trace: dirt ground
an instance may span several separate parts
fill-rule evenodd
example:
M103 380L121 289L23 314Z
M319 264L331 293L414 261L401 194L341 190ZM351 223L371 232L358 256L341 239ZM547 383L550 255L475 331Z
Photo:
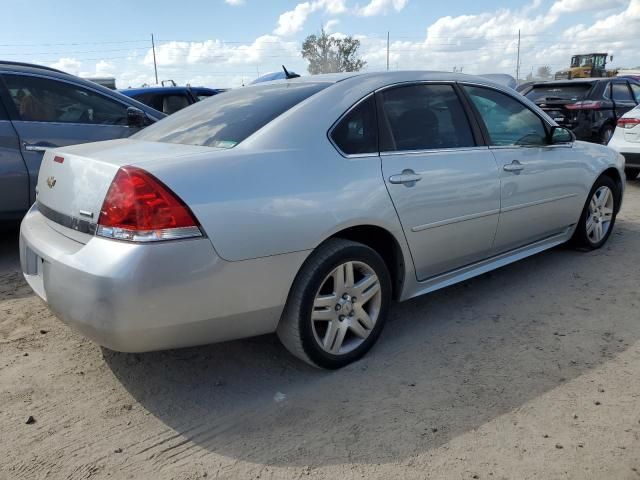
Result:
M561 247L462 284L395 306L379 343L362 361L336 372L313 370L290 356L272 336L203 347L146 354L120 354L99 348L56 320L25 284L18 269L16 231L5 233L0 243L0 479L64 478L173 479L231 478L246 479L316 478L321 479L640 479L640 181L628 182L627 196L614 233L605 248L588 254Z

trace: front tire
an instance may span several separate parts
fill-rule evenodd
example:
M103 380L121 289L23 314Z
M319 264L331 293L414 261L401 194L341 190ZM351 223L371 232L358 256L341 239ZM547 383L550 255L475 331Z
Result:
M618 187L614 181L609 177L603 175L597 179L590 192L588 197L578 224L571 241L578 246L591 250L600 248L605 244L612 232L615 222L620 199L620 192Z
M389 273L384 261L376 251L361 243L335 238L327 241L317 248L303 265L294 282L277 330L280 340L292 354L313 366L330 369L340 368L362 357L373 345L382 331L391 299L391 282Z

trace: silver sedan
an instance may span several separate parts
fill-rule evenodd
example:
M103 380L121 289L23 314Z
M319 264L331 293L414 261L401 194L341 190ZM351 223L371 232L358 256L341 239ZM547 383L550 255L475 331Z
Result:
M569 241L587 250L602 247L612 231L624 190L624 159L607 147L579 142L525 98L486 79L451 73L394 72L317 76L267 83L231 91L191 106L129 138L47 151L40 171L37 200L22 222L20 250L25 279L59 318L99 344L118 351L136 352L196 345L276 332L286 347L297 357L319 367L338 368L361 357L379 337L392 300L405 300L459 282Z

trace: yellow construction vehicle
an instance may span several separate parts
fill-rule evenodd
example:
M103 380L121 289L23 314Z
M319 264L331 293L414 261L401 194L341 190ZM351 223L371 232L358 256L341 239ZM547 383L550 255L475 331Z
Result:
M617 70L606 70L607 57L613 60L613 56L609 57L608 53L591 53L572 56L570 69L556 72L555 77L556 80L579 78L606 77L612 77L617 75Z

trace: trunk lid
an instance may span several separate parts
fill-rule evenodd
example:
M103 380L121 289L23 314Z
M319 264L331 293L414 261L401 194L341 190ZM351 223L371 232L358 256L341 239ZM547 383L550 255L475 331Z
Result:
M111 183L120 167L128 165L135 165L144 168L145 163L171 159L175 161L184 156L190 156L195 153L210 152L216 149L209 147L194 147L176 144L137 141L128 139L121 139L46 150L39 172L37 188L37 199L38 207L53 228L78 241L85 243L95 231L101 208Z

